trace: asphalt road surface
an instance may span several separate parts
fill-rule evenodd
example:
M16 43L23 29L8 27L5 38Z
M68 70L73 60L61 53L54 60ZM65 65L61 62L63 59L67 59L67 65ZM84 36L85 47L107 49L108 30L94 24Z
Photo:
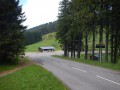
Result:
M51 55L55 54L60 55L64 52L45 52L43 53L27 53L26 56L30 58L39 65L43 67L51 72L58 78L66 85L72 90L120 90L120 72L107 69L97 67L80 63L72 61L64 60L57 58L51 57Z

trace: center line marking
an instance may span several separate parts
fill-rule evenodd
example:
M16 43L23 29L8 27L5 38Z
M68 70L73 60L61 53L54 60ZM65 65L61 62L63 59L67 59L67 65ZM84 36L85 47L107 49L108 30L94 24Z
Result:
M87 73L87 71L79 69L75 67L72 67L72 68L82 72Z
M61 62L62 65L67 66L69 65L62 63Z
M114 81L110 80L100 76L96 75L97 77L105 80L115 84L120 85L120 83L118 83Z
M59 62L61 64L68 67L68 66L72 68L82 72L87 73L87 71L83 70L80 69L69 65ZM53 61L56 63L59 63L55 61Z

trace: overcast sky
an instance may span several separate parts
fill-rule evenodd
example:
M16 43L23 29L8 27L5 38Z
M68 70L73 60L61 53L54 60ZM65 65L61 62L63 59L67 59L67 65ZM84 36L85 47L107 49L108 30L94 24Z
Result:
M20 0L20 4L23 4L23 11L24 11L27 18L27 19L24 23L24 25L27 25L28 27L29 28L42 24L53 21L57 20L58 12L59 2L62 0Z

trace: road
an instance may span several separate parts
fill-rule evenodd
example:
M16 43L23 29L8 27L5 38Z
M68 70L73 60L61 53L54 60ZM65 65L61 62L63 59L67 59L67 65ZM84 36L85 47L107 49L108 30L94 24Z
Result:
M30 58L39 65L43 67L51 72L58 78L66 85L72 90L120 90L120 72L111 70L98 67L93 66L80 63L72 61L64 60L57 58L52 57L49 55L58 54L56 55L60 55L64 52L45 52L43 53L27 53L26 56Z

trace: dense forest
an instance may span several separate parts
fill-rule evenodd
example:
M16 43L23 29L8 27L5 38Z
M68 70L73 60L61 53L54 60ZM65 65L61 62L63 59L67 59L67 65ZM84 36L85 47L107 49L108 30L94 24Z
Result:
M32 44L42 40L42 37L41 32L37 32L33 31L34 32L26 31L25 31L24 35L25 39L25 43L24 41L25 45L27 45Z
M53 21L55 22L51 22L37 26L30 29L26 30L24 34L25 40L25 45L29 45L40 41L41 39L42 41L42 35L49 34L47 33L55 32L57 28L57 21Z
M95 49L96 47L99 48L99 53L98 58L99 56L99 61L102 62L102 49L104 46L105 50L105 59L104 59L106 62L117 63L119 59L120 53L120 32L119 28L120 20L120 1L118 0L62 0L60 3L60 5L58 17L58 25L57 38L62 45L62 46L64 49L64 56L70 56L71 53L71 57L76 57L76 51L77 53L77 58L80 58L83 47L84 45L85 55L85 59L88 59L88 37L91 36L92 36L92 58L94 61ZM96 37L99 33L99 43L97 46L95 42ZM103 39L103 33L105 33L106 40L104 42ZM108 60L108 56L110 55L110 60ZM84 38L84 43L83 41Z

